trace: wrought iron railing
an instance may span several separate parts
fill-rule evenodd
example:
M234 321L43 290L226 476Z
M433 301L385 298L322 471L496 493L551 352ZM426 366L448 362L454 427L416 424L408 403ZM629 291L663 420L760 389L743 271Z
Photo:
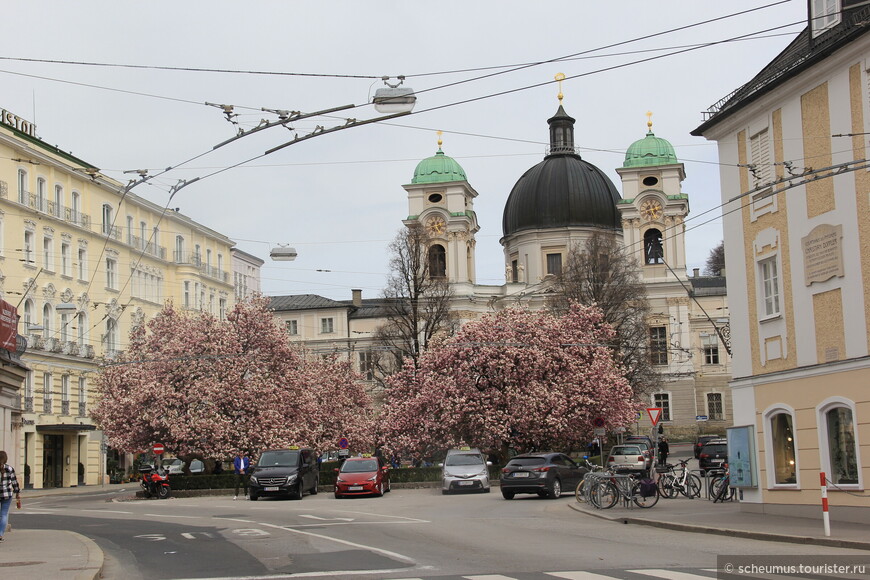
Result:
M86 403L82 401L78 403L78 416L83 417L87 416L86 415Z
M70 401L68 400L62 400L61 405L61 414L65 415L69 415L70 409Z
M34 412L34 396L24 396L24 406L23 410L30 413Z
M52 412L53 402L51 398L45 398L43 401L43 412L47 414L53 413Z

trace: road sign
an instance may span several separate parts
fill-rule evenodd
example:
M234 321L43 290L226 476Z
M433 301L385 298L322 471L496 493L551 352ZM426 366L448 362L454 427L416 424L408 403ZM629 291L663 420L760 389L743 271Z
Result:
M602 417L598 417L593 420L593 426L597 428L600 428L605 427L605 419Z
M651 420L653 426L657 425L657 424L661 417L662 412L662 408L646 408L647 412Z
M342 437L339 442L339 448L342 449L348 449L349 445L349 442L347 438L343 437Z
M164 453L164 448L163 444L158 443L153 445L153 451L156 455L160 455Z
M696 421L706 421L708 420L708 416L706 415L699 415L697 416L696 417Z
M604 428L594 428L593 431L593 435L597 437L605 436L606 432Z
M347 449L340 449L338 453L338 455L341 459L343 457L345 458L349 457L349 450Z

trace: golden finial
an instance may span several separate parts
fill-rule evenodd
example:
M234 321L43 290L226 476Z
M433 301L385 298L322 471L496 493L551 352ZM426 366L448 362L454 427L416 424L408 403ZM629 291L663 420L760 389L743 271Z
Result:
M563 98L562 87L562 81L566 78L565 74L560 72L555 75L554 79L558 82L559 90L558 95L558 99L561 106Z
M653 114L651 111L647 111L646 115L648 119L647 123L648 127L648 131L652 132L652 123L651 118Z
M439 148L440 150L443 142L441 138L443 132L440 130L437 131L438 139L437 143Z

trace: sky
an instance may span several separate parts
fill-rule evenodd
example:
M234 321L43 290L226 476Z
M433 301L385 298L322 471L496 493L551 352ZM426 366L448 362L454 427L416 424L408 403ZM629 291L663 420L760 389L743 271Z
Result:
M477 281L481 284L503 284L505 259L500 245L502 210L512 188L525 171L543 160L548 142L547 120L558 110L556 73L564 73L562 105L575 120L575 142L583 159L602 169L622 192L618 174L627 147L647 133L647 112L652 112L653 132L671 142L688 175L682 186L691 203L687 227L687 268L702 268L711 249L723 239L717 145L689 133L703 122L702 112L749 80L787 45L806 24L806 1L621 0L617 2L500 0L384 1L231 1L6 0L0 47L0 107L36 123L39 138L98 167L103 174L126 184L142 168L152 177L132 190L157 205L170 207L234 240L239 248L264 260L261 288L268 295L315 294L338 300L351 299L351 288L362 288L364 299L381 296L388 271L389 248L409 211L405 189L419 161L436 153L439 129L444 153L459 162L476 192L475 209L481 229L476 236ZM264 155L298 136L380 116L368 103L387 75L393 84L401 74L418 96L412 115L326 133ZM214 150L215 146L278 116L262 108L311 113L346 105L356 107L341 111L251 133ZM299 257L293 262L271 262L268 251L281 244L295 247ZM217 105L234 105L232 123ZM170 200L172 188L188 181Z

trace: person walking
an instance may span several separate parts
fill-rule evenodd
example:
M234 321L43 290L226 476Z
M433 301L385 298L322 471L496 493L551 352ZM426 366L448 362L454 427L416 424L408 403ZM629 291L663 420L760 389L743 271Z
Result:
M19 483L14 469L11 465L7 464L8 456L5 451L0 451L0 543L4 540L4 535L7 528L8 520L8 513L14 496L18 510L21 508Z
M662 437L659 442L658 447L659 459L658 464L663 466L667 464L667 458L669 454L669 445L666 437Z
M240 484L243 484L244 496L248 497L248 485L251 462L247 455L243 451L239 451L237 455L234 459L235 489L233 500L237 500Z

